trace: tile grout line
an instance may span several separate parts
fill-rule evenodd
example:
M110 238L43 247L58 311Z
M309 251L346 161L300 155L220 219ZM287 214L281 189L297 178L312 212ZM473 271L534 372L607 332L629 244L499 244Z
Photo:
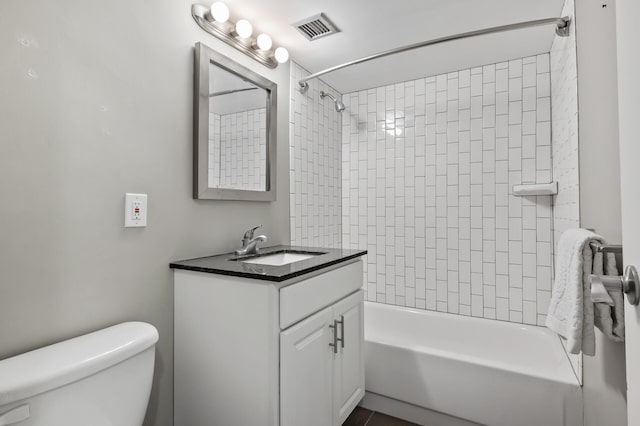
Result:
M363 426L367 426L367 425L375 413L375 411L371 411L370 415L369 416L365 422Z

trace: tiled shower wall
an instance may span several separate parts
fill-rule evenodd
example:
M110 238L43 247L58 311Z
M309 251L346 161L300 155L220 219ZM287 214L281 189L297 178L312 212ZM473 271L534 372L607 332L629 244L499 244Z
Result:
M321 99L318 91L322 90L338 97L339 93L319 79L314 79L309 82L309 91L302 95L298 89L298 81L309 73L298 65L291 61L290 151L290 221L291 243L295 245L325 247L342 247L341 212L341 137L342 115L336 112L333 102L329 98Z
M230 188L248 190L263 190L266 186L266 108L221 115L213 114L213 129L209 132L212 137L209 141L209 171L208 179L210 187Z
M550 196L516 198L510 194L512 185L527 182L548 182L551 178L551 124L549 54L544 54L348 94L342 98L347 107L342 120L342 212L343 246L368 249L365 286L368 299L385 303L533 324L543 324L551 291L552 208Z

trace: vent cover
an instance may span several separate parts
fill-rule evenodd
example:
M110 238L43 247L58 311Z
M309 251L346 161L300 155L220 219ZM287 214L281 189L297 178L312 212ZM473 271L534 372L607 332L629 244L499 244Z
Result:
M309 40L311 41L330 35L340 32L340 30L322 13L319 14L293 24L293 26Z

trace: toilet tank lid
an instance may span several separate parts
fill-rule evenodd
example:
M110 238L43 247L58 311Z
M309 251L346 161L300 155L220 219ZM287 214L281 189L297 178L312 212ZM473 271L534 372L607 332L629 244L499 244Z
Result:
M134 356L155 345L158 339L158 333L155 327L143 322L126 322L22 354L0 361L0 406L25 399L76 381L101 371Z

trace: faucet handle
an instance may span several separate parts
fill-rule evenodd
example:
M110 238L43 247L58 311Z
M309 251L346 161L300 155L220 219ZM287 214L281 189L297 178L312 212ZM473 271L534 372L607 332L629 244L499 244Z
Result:
M262 227L262 225L258 225L258 226L252 228L246 231L244 235L243 240L249 240L253 238L255 230Z

